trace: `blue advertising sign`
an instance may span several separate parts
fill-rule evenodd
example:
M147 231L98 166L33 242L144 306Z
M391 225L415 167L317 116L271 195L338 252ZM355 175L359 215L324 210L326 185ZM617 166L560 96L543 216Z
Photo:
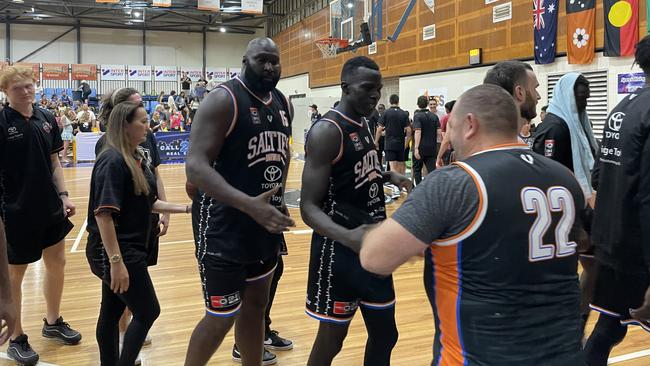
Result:
M623 74L618 74L618 94L629 94L634 92L638 89L644 88L645 84L645 77L644 73L627 73Z
M155 134L161 161L170 160L175 160L184 161L189 149L189 142L190 132L156 132Z

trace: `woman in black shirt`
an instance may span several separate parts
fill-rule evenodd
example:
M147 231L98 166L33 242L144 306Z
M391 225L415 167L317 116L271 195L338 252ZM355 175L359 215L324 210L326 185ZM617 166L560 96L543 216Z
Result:
M96 332L102 365L133 365L149 330L159 314L160 308L147 268L147 248L151 231L151 213L189 213L191 206L168 203L158 199L155 175L151 170L138 146L146 139L148 128L148 115L140 103L124 102L115 106L108 120L106 146L99 155L92 172L88 214L88 241L86 253L92 272L102 280L102 300ZM121 354L119 350L118 322L127 305L134 315L126 333Z

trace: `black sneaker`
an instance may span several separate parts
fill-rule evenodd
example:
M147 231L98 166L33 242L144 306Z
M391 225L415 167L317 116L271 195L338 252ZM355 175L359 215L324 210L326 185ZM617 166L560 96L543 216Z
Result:
M44 324L42 331L42 336L49 338L55 338L59 340L68 345L74 345L79 343L82 338L81 334L77 331L71 328L68 323L64 322L62 317L59 317L53 325L48 324L47 320L43 318Z
M9 345L7 351L7 355L18 364L28 366L36 365L39 359L39 355L32 349L28 341L27 335L23 334L13 340L9 340Z
M264 341L264 345L266 349L284 351L293 349L293 341L280 337L278 332L272 329L266 336L266 340Z
M262 365L264 366L271 365L275 365L277 362L277 356L274 354L265 349L264 351ZM241 355L236 345L236 343L233 347L232 356L232 360L237 363L242 363Z

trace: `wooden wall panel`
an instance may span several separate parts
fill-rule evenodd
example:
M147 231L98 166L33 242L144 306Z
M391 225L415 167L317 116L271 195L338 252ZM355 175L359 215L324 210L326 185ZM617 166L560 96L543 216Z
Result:
M483 48L483 63L492 63L509 59L531 59L533 54L532 0L513 0L513 18L509 21L492 24L492 4L486 6L483 0L436 0L435 14L430 11L422 1L418 0L399 37L396 42L378 41L377 54L371 56L379 65L385 78L394 77L410 74L424 73L458 67L468 66L468 51L472 48ZM314 44L315 40L329 35L329 8L326 8L273 37L280 49L284 77L309 72L311 88L338 84L342 65L349 58L359 55L367 55L367 47L362 47L354 53L348 52L329 60L323 60L320 52ZM407 5L409 0L384 0L384 23L382 27L385 37L393 33ZM565 9L565 2L561 1L559 10L557 48L558 53L566 52L567 35ZM597 1L595 39L597 48L603 47L603 28L604 18L602 1ZM422 28L436 23L436 39L422 41ZM646 33L646 3L640 1L640 35ZM354 32L359 32L356 23ZM506 3L501 0L495 4Z

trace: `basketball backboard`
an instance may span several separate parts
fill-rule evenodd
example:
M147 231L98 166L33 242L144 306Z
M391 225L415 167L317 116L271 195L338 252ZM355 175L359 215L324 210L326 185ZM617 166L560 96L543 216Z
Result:
M332 0L329 7L330 11L330 28L329 26L330 37L335 38L343 39L353 43L361 39L361 25L368 22L371 18L373 11L372 6L374 0Z

